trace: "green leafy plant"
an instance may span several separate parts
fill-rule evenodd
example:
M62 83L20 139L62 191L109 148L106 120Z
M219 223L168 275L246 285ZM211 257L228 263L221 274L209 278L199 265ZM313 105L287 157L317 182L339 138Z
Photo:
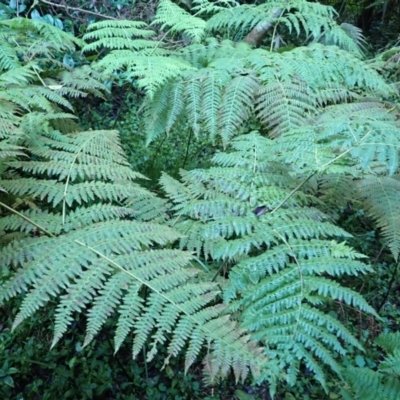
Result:
M13 329L43 307L55 306L54 347L60 341L77 314L85 311L87 323L83 345L88 346L110 318L115 318L114 348L117 352L130 334L134 358L144 351L149 362L164 348L166 369L171 358L184 354L185 373L202 355L206 381L213 384L233 370L236 381L252 376L255 382L267 382L272 397L282 382L293 386L304 368L328 391L329 366L340 380L347 379L340 362L350 349L363 350L350 325L346 327L328 312L337 301L378 319L378 314L349 283L355 276L374 272L363 256L345 243L352 235L339 226L338 210L351 202L371 216L396 261L400 246L398 223L398 166L399 132L396 88L381 77L378 64L369 65L360 58L362 39L358 31L336 24L332 8L301 0L245 5L229 2L192 1L184 7L162 0L150 30L145 22L112 20L92 23L81 41L45 22L16 19L1 22L0 95L5 101L0 104L1 207L0 229L3 233L0 262L4 268L0 296L1 302L20 295L23 299ZM106 92L102 80L129 84L145 96L141 110L148 142L157 142L180 129L198 138L208 136L210 143L219 141L226 150L213 156L214 167L181 172L181 181L164 174L160 182L166 198L160 198L135 181L146 177L131 170L116 131L100 129L81 131L74 121L72 98ZM86 61L75 53L78 45L94 63L75 68ZM300 42L308 46L280 49L281 38L293 46ZM377 390L389 380L378 377ZM261 133L248 133L253 125Z
M253 333L253 337L264 344L271 359L278 358L280 366L287 371L286 379L291 383L295 382L301 361L315 373L315 378L324 384L324 373L318 362L323 361L340 374L340 367L333 357L332 353L345 354L345 350L338 338L350 345L358 346L357 341L345 327L319 309L333 300L340 300L365 312L377 315L359 294L338 284L333 278L344 274L356 275L368 272L370 268L358 260L364 257L336 239L349 237L346 232L329 222L329 218L318 209L319 200L310 193L307 186L300 190L301 183L292 177L290 169L281 167L264 156L273 150L274 142L253 133L239 137L232 142L233 152L216 154L213 160L217 166L211 169L182 172L183 184L165 175L161 181L164 189L174 203L175 217L172 221L175 228L186 236L180 240L180 245L206 257L225 265L229 272L229 282L224 286L223 297L232 312L236 313L243 327Z

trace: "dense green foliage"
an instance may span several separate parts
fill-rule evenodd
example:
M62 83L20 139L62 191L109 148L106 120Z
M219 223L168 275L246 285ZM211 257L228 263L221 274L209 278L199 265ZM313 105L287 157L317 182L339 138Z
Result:
M245 2L183 1L160 0L154 18L137 20L112 17L84 26L84 36L75 35L62 21L38 9L3 7L0 31L0 301L6 311L5 324L14 319L0 343L5 355L14 337L33 318L47 336L52 327L49 349L67 360L70 371L56 371L63 384L45 394L48 399L66 392L73 399L71 370L79 363L85 373L97 376L78 383L86 398L117 395L180 399L213 394L192 383L194 369L207 386L218 388L223 383L261 385L257 395L279 398L293 390L298 395L353 399L396 399L399 392L399 334L389 333L399 327L398 313L386 311L398 284L397 265L400 249L400 227L398 63L400 51L395 47L367 60L364 39L358 27L337 21L334 8L305 0ZM12 389L13 375L27 368L20 356L14 357L15 368L11 355L4 358L0 376L5 384L4 396L25 395ZM145 365L147 379L134 381L131 393L111 367L111 337L118 367L129 380ZM172 389L168 394L164 382L151 387L148 368L164 369ZM25 397L34 398L43 388L43 380L27 387ZM66 356L59 345L68 341L78 356ZM58 362L44 351L43 369ZM97 351L104 353L105 362L97 367ZM374 343L379 322L386 330ZM246 398L245 391L236 391L235 397ZM188 373L181 384L173 379ZM76 358L87 350L85 362ZM97 338L107 336L107 345Z

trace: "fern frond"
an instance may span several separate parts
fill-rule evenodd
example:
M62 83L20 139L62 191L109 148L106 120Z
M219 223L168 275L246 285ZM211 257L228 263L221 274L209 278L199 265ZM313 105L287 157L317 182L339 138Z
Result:
M174 34L179 33L183 34L192 40L192 42L200 42L204 36L206 23L203 19L193 16L171 1L169 0L161 0L158 6L156 15L151 24L159 24L162 30L169 29L168 31Z
M14 46L13 46L7 42L2 40L1 42L0 49L0 70L4 71L9 70L13 70L18 68L21 67L21 63L18 59Z
M388 353L385 358L380 364L377 371L370 370L365 368L348 367L346 371L346 379L351 389L343 389L342 392L347 398L356 399L371 399L397 400L400 390L400 384L399 380L400 372L400 354L399 350L400 336L398 332L394 333L382 334L376 339L376 343L384 349Z
M244 122L248 119L251 114L253 102L258 93L259 87L259 83L256 77L249 75L235 77L226 86L222 96L221 103L219 113L220 113L219 124L219 131L225 145L229 142L230 139Z
M209 70L204 71L204 77L201 90L203 94L202 103L201 109L205 111L203 118L205 126L210 135L211 139L214 140L217 134L218 130L218 112L222 97L222 80L219 72L212 69L207 69Z
M112 74L115 70L123 70L128 78L138 78L139 87L145 89L150 99L154 96L157 90L163 85L167 83L171 80L180 76L186 72L194 69L189 64L180 59L171 57L155 56L151 57L136 55L130 51L126 50L112 51L100 61L97 66L104 74L108 75Z
M360 348L360 344L342 324L319 308L333 299L338 300L375 315L374 311L357 292L343 287L332 279L343 274L357 275L371 271L370 267L361 262L362 256L344 244L333 240L339 237L346 238L350 235L331 223L325 215L312 205L318 203L317 199L301 190L301 185L289 176L294 174L284 168L276 170L276 164L266 159L266 154L270 154L275 142L253 133L232 140L233 153L217 154L213 161L218 165L212 169L182 172L183 184L164 175L161 180L162 186L173 203L176 217L171 220L174 227L185 236L180 242L181 248L193 250L213 259L232 265L229 272L229 280L223 291L224 300L229 306L229 310L237 315L242 327L251 333L251 337L277 352L280 361L294 367L301 360L314 372L318 381L325 385L325 374L319 365L321 361L340 373L340 366L331 354L344 355L346 350L341 341ZM263 206L264 211L257 216L257 206Z
M135 50L150 49L157 46L157 42L137 38L149 38L153 36L154 32L148 29L144 29L148 27L144 22L121 20L116 21L108 20L97 22L88 25L87 32L83 37L83 41L92 43L84 44L82 51L87 52L92 52L104 48L114 50L126 49Z
M98 97L103 97L102 93L107 91L107 87L101 82L101 75L97 73L91 68L88 66L82 66L82 67L74 69L70 71L62 71L57 77L61 87L56 92L62 96L85 97L89 93Z
M57 27L36 19L30 19L18 17L10 20L4 20L0 21L0 26L6 26L14 31L20 31L24 34L30 34L33 39L44 40L53 45L60 50L74 50L76 46L82 47L82 43L81 39L77 38L70 34L63 31Z
M397 176L391 177L385 177L373 176L361 180L357 182L357 197L362 200L367 212L376 222L395 260L397 260L400 252L400 182Z
M271 129L270 136L275 137L290 131L305 124L309 116L314 114L316 110L314 97L305 83L293 80L287 82L276 80L276 82L265 85L258 96L256 111L260 119L265 125Z
M173 83L169 95L168 104L170 104L166 121L165 132L169 133L173 126L181 119L184 108L184 86L183 82L177 82Z
M171 117L168 120L168 108L170 99L173 94L173 88L172 84L166 84L157 89L153 96L146 96L143 106L144 108L144 121L146 136L146 140L147 144L155 140L164 134L166 129L167 128L171 129L169 124L171 121ZM170 115L174 119L178 116L176 112L173 115L170 111Z
M383 376L368 368L360 368L348 367L346 370L346 379L352 387L351 393L346 393L349 399L362 400L373 400L378 398L384 400L397 400L400 392L400 384L397 378L388 378L384 379Z
M378 338L374 341L388 353L393 353L398 349L400 341L400 335L399 331L394 333L391 333L381 334Z
M255 7L247 4L234 7L228 7L213 15L207 22L207 29L211 32L223 29L227 31L233 31L235 33L239 30L246 32L253 28L255 26L261 21L273 22L275 20L271 18L267 10L262 10L261 7ZM271 8L271 4L269 4L269 8Z
M115 206L110 204L96 204L89 207L80 207L69 213L66 218L63 226L57 216L57 214L46 211L38 210L29 210L20 213L28 219L25 220L16 215L10 215L3 217L0 221L0 230L9 231L22 231L28 233L35 233L37 229L30 221L34 222L53 234L58 235L63 232L68 232L91 225L95 223L100 222L120 219L132 216L136 217L137 213L134 208L130 207Z
M29 149L36 161L14 161L8 166L16 171L22 171L23 179L14 174L4 181L10 192L21 195L32 193L40 195L41 210L22 211L18 216L24 218L19 221L12 215L0 219L0 227L9 237L10 243L0 250L0 264L15 267L16 271L0 288L0 302L24 292L24 298L13 325L13 329L52 299L57 300L53 346L58 342L72 321L74 313L88 309L85 345L90 343L110 316L119 313L115 342L117 351L130 331L134 331L133 354L137 355L146 344L150 343L148 354L149 360L156 355L160 345L168 346L167 364L170 358L186 350L185 370L193 364L205 343L209 346L208 357L214 368L208 371L211 380L228 373L232 367L236 377L245 379L250 371L257 380L279 373L277 367L266 358L261 349L228 315L223 315L225 307L213 304L219 291L217 284L194 279L200 273L199 269L187 266L193 256L187 251L162 249L169 243L177 240L183 236L168 226L144 220L154 214L159 220L165 209L157 213L152 209L164 204L163 200L155 200L153 195L131 181L142 176L129 170L115 131L92 131L69 135L63 135L50 129L33 139ZM49 204L63 203L63 207L53 207L51 212L45 211ZM26 235L10 236L13 231L21 231ZM126 195L126 201L117 192L122 190ZM145 296L142 288L147 288L149 295ZM75 203L84 203L83 207L76 207ZM83 195L82 187L88 188Z
M341 48L348 51L356 53L360 53L363 49L366 42L361 29L349 23L343 23L339 25L332 25L329 30L325 31L322 36L318 41L321 43L329 45L336 45Z
M0 87L3 88L7 87L11 85L23 86L32 82L36 77L34 69L36 67L35 64L29 64L24 66L20 66L1 73L0 76Z
M199 78L194 74L189 76L189 78L185 86L185 96L186 110L189 124L191 125L192 129L196 136L198 135L200 128L201 109L200 82Z
M265 25L276 26L276 29L279 33L279 26L284 25L290 33L295 32L299 37L302 33L309 40L313 38L316 41L321 41L321 36L324 43L336 45L351 52L360 53L362 37L359 32L356 32L347 25L340 26L334 21L335 11L332 7L307 1L299 0L287 2L280 1L268 2L256 6L246 4L227 7L216 13L207 21L207 29L211 32L215 31L220 32L221 30L228 33L234 37L242 37L253 29L263 30Z

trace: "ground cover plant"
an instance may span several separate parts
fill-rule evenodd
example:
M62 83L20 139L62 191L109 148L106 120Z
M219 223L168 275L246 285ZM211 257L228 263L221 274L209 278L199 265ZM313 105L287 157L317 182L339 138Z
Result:
M246 2L197 0L183 1L159 0L150 18L124 19L120 13L130 4L90 11L91 21L70 22L65 14L55 15L51 1L3 5L0 23L0 246L3 366L0 372L5 397L37 398L45 386L47 399L62 394L92 398L194 398L297 398L396 399L400 391L396 291L398 287L397 263L400 249L398 60L400 50L396 47L368 56L367 42L356 26L340 21L333 7L303 0ZM18 381L29 381L28 362L40 363L42 374L24 389ZM32 339L21 345L20 330L41 343L37 349ZM137 15L133 10L144 10L133 1L129 16ZM39 334L31 331L33 322L42 328ZM33 355L25 358L21 348ZM35 360L40 352L45 361Z

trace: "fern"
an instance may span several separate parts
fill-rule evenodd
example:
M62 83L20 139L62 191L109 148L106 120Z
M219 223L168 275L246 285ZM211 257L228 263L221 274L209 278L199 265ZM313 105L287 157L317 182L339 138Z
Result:
M146 24L142 22L132 21L107 21L96 22L88 26L87 33L83 36L83 40L90 43L85 44L83 48L83 52L92 52L103 48L108 49L128 49L134 51L148 49L153 49L158 43L147 39L154 35L153 31L146 29Z
M59 59L63 53L76 51L77 46L84 44L81 40L55 27L40 21L21 18L14 19L0 21L0 35L2 39L0 47L0 97L2 101L0 108L0 113L7 108L14 107L11 113L13 116L28 111L40 111L51 114L60 110L56 106L72 111L72 106L65 96L78 97L85 97L88 92L100 97L106 89L105 85L101 82L101 77L87 67L68 69ZM42 78L43 69L49 64L57 64L58 68L52 68L54 73L47 72Z
M162 0L151 29L137 21L105 21L91 24L82 41L48 25L19 19L0 22L0 189L2 193L0 260L6 278L0 289L1 302L18 295L23 298L13 329L52 300L56 305L53 347L60 340L77 312L87 314L85 346L92 342L109 318L116 318L115 347L117 352L131 332L133 357L145 350L150 361L162 345L168 351L165 362L184 351L186 372L205 348L204 371L211 383L233 370L236 380L245 379L250 372L257 383L267 381L272 395L281 379L293 385L302 366L306 365L325 388L327 365L348 382L342 395L362 397L367 383L375 390L364 395L392 399L397 390L398 355L394 348L397 337L382 338L382 346L390 353L378 372L368 372L358 386L358 369L341 370L340 361L348 346L362 348L351 332L326 312L333 302L342 302L376 317L376 313L357 292L341 285L337 278L371 272L363 257L344 242L352 236L336 225L338 208L355 198L382 230L383 237L397 260L399 249L397 194L399 134L397 106L385 100L397 94L378 72L383 60L368 65L359 58L363 37L350 26L337 26L333 8L301 0L238 6L234 1L193 0L193 10L185 11L169 0ZM73 115L72 99L92 94L100 96L107 90L103 82L117 77L144 91L143 113L148 143L186 124L196 136L204 132L231 150L215 154L212 169L181 172L181 181L164 174L161 180L167 199L161 199L135 181L146 178L129 167L115 131L81 131ZM310 45L280 53L225 39L243 37L265 25L276 28L269 38L272 44L278 35L299 35ZM85 53L103 52L91 67L72 68L63 65L62 55L82 46ZM179 49L177 43L158 39L156 28L190 39L193 44ZM205 273L192 262L193 254L208 261L212 272ZM264 133L241 135L252 121ZM223 36L219 39L204 37L213 32Z
M399 212L400 198L400 183L397 176L391 177L386 177L372 176L359 181L357 186L358 198L362 200L367 213L375 220L377 225L381 230L383 236L395 260L398 259L400 248L400 216Z
M81 46L83 41L69 34L54 26L36 19L18 18L12 18L14 19L0 21L0 25L3 29L1 35L6 38L10 36L15 36L20 32L25 39L25 41L33 43L30 49L22 49L27 50L32 54L41 49L46 53L45 47L41 47L44 40L47 46L51 46L59 50L74 50L76 46ZM4 26L10 29L8 31L4 30Z
M276 164L265 159L274 143L254 133L234 139L231 153L220 153L214 157L215 167L208 170L195 170L182 173L183 184L165 175L160 181L173 204L176 215L172 225L185 236L180 242L182 247L230 265L229 281L222 295L232 312L237 313L241 325L273 352L280 365L287 365L296 371L300 360L315 373L316 378L325 386L325 376L319 362L327 364L339 374L341 369L332 354L345 355L343 342L359 347L357 341L343 325L323 312L322 305L334 300L339 300L369 313L376 314L359 294L338 284L333 278L344 274L357 275L371 270L359 260L364 257L336 239L350 237L346 232L330 223L327 217L313 205L319 201L300 189L301 185L290 177L290 170L276 168ZM258 218L255 214L262 205L265 211ZM285 377L293 385L296 374Z
M199 122L213 138L218 132L226 146L230 138L238 134L243 123L255 116L269 131L271 136L278 136L290 132L299 127L313 123L316 116L324 111L326 106L347 101L356 101L360 96L360 88L372 94L388 95L392 90L373 69L363 67L361 61L349 54L336 48L317 45L306 48L301 48L281 54L273 53L260 49L252 50L245 45L235 47L232 42L217 43L211 42L206 46L195 45L186 47L181 53L183 58L192 63L194 67L199 68L198 72L182 74L171 82L166 83L164 89L159 88L159 94L164 90L170 91L180 81L192 96L182 96L182 100L188 111L188 120L196 133L199 129ZM149 96L145 102L145 110L152 110L153 122L147 130L148 140L153 140L162 133L162 126L165 125L163 109L167 103L160 103L160 96ZM206 102L199 115L193 116L192 112L195 94L198 101ZM386 127L393 130L397 129L392 119ZM174 112L173 121L181 121ZM339 69L335 67L339 63L343 63L343 68ZM170 117L168 124L168 131L172 128ZM180 113L184 106L180 105ZM380 118L384 118L383 112ZM198 86L201 81L200 90Z
M1 302L23 292L24 298L13 325L13 329L54 298L58 298L52 346L56 345L74 318L74 313L86 310L88 319L85 346L90 343L110 316L118 314L115 342L117 352L130 331L134 331L133 350L134 357L146 346L149 361L155 356L160 345L167 345L169 357L175 356L187 346L185 366L186 372L199 356L203 344L208 343L210 350L207 360L207 372L212 379L227 374L232 366L237 379L245 379L250 371L259 379L272 374L273 364L268 362L260 349L235 322L222 314L224 306L213 304L219 291L216 283L198 282L194 279L201 271L189 265L192 255L188 252L162 248L182 236L169 227L148 220L150 214L158 217L162 211L155 212L161 201L133 181L142 175L129 170L115 131L90 131L64 136L54 130L37 136L28 148L35 161L8 161L9 172L14 171L9 179L2 179L1 184L12 196L29 197L41 208L34 210L22 210L14 215L5 216L0 221L0 229L8 235L20 231L26 237L15 240L0 250L1 263L15 271L0 289ZM143 286L149 290L149 296L143 296ZM148 208L142 207L144 201Z
M356 53L360 52L359 44L361 39L359 35L352 35L347 33L349 30L348 26L344 26L344 29L336 24L334 20L335 12L332 7L320 4L302 0L281 2L279 1L269 1L259 5L238 5L235 7L228 6L227 8L216 13L207 22L207 28L210 32L223 30L225 32L229 33L230 37L243 37L243 33L255 29L263 30L263 24L270 24L275 27L275 31L274 35L279 34L280 26L284 26L290 33L295 32L298 36L301 34L307 38L311 38L315 42L321 41L322 37L326 43L337 45L345 49Z
M169 0L161 0L158 6L156 15L153 21L153 24L159 24L162 29L169 28L169 32L174 33L181 33L189 38L194 42L198 42L201 41L205 34L205 29L206 23L203 19L193 16L171 1Z
M399 380L400 372L400 354L399 349L400 339L400 335L397 331L396 333L382 334L376 339L376 343L387 352L386 358L379 364L378 371L374 371L364 368L348 367L346 371L346 379L350 388L342 389L342 395L346 400L361 399L372 400L378 398L384 400L397 400L400 392L400 384Z
M137 80L137 85L147 93L143 108L145 116L152 121L146 123L146 133L148 143L187 121L196 135L204 129L214 141L218 135L226 146L231 138L240 133L244 123L256 119L272 137L280 136L305 125L312 125L314 120L329 106L345 102L352 103L364 96L383 97L393 94L393 90L376 71L347 50L358 53L362 37L348 26L338 26L334 20L335 14L333 8L302 0L287 2L267 2L260 5L238 5L234 2L218 2L198 1L193 3L193 10L187 12L169 0L162 0L152 25L191 37L194 43L179 50L167 49L162 41L151 47L155 42L149 41L149 48L135 46L135 33L129 33L127 40L124 28L140 26L133 22L105 22L93 24L84 39L96 41L85 47L86 51L101 47L112 51L97 63L97 69L107 77L117 74L130 82ZM287 30L281 35L293 32L311 38L310 46L280 53L269 51L265 49L253 49L244 42L238 43L229 40L203 39L204 35L219 31L229 37L236 36L249 31L264 23L275 25L276 35L281 25ZM121 39L131 41L132 45L122 44ZM143 36L145 31L136 33ZM275 10L280 10L275 18Z

